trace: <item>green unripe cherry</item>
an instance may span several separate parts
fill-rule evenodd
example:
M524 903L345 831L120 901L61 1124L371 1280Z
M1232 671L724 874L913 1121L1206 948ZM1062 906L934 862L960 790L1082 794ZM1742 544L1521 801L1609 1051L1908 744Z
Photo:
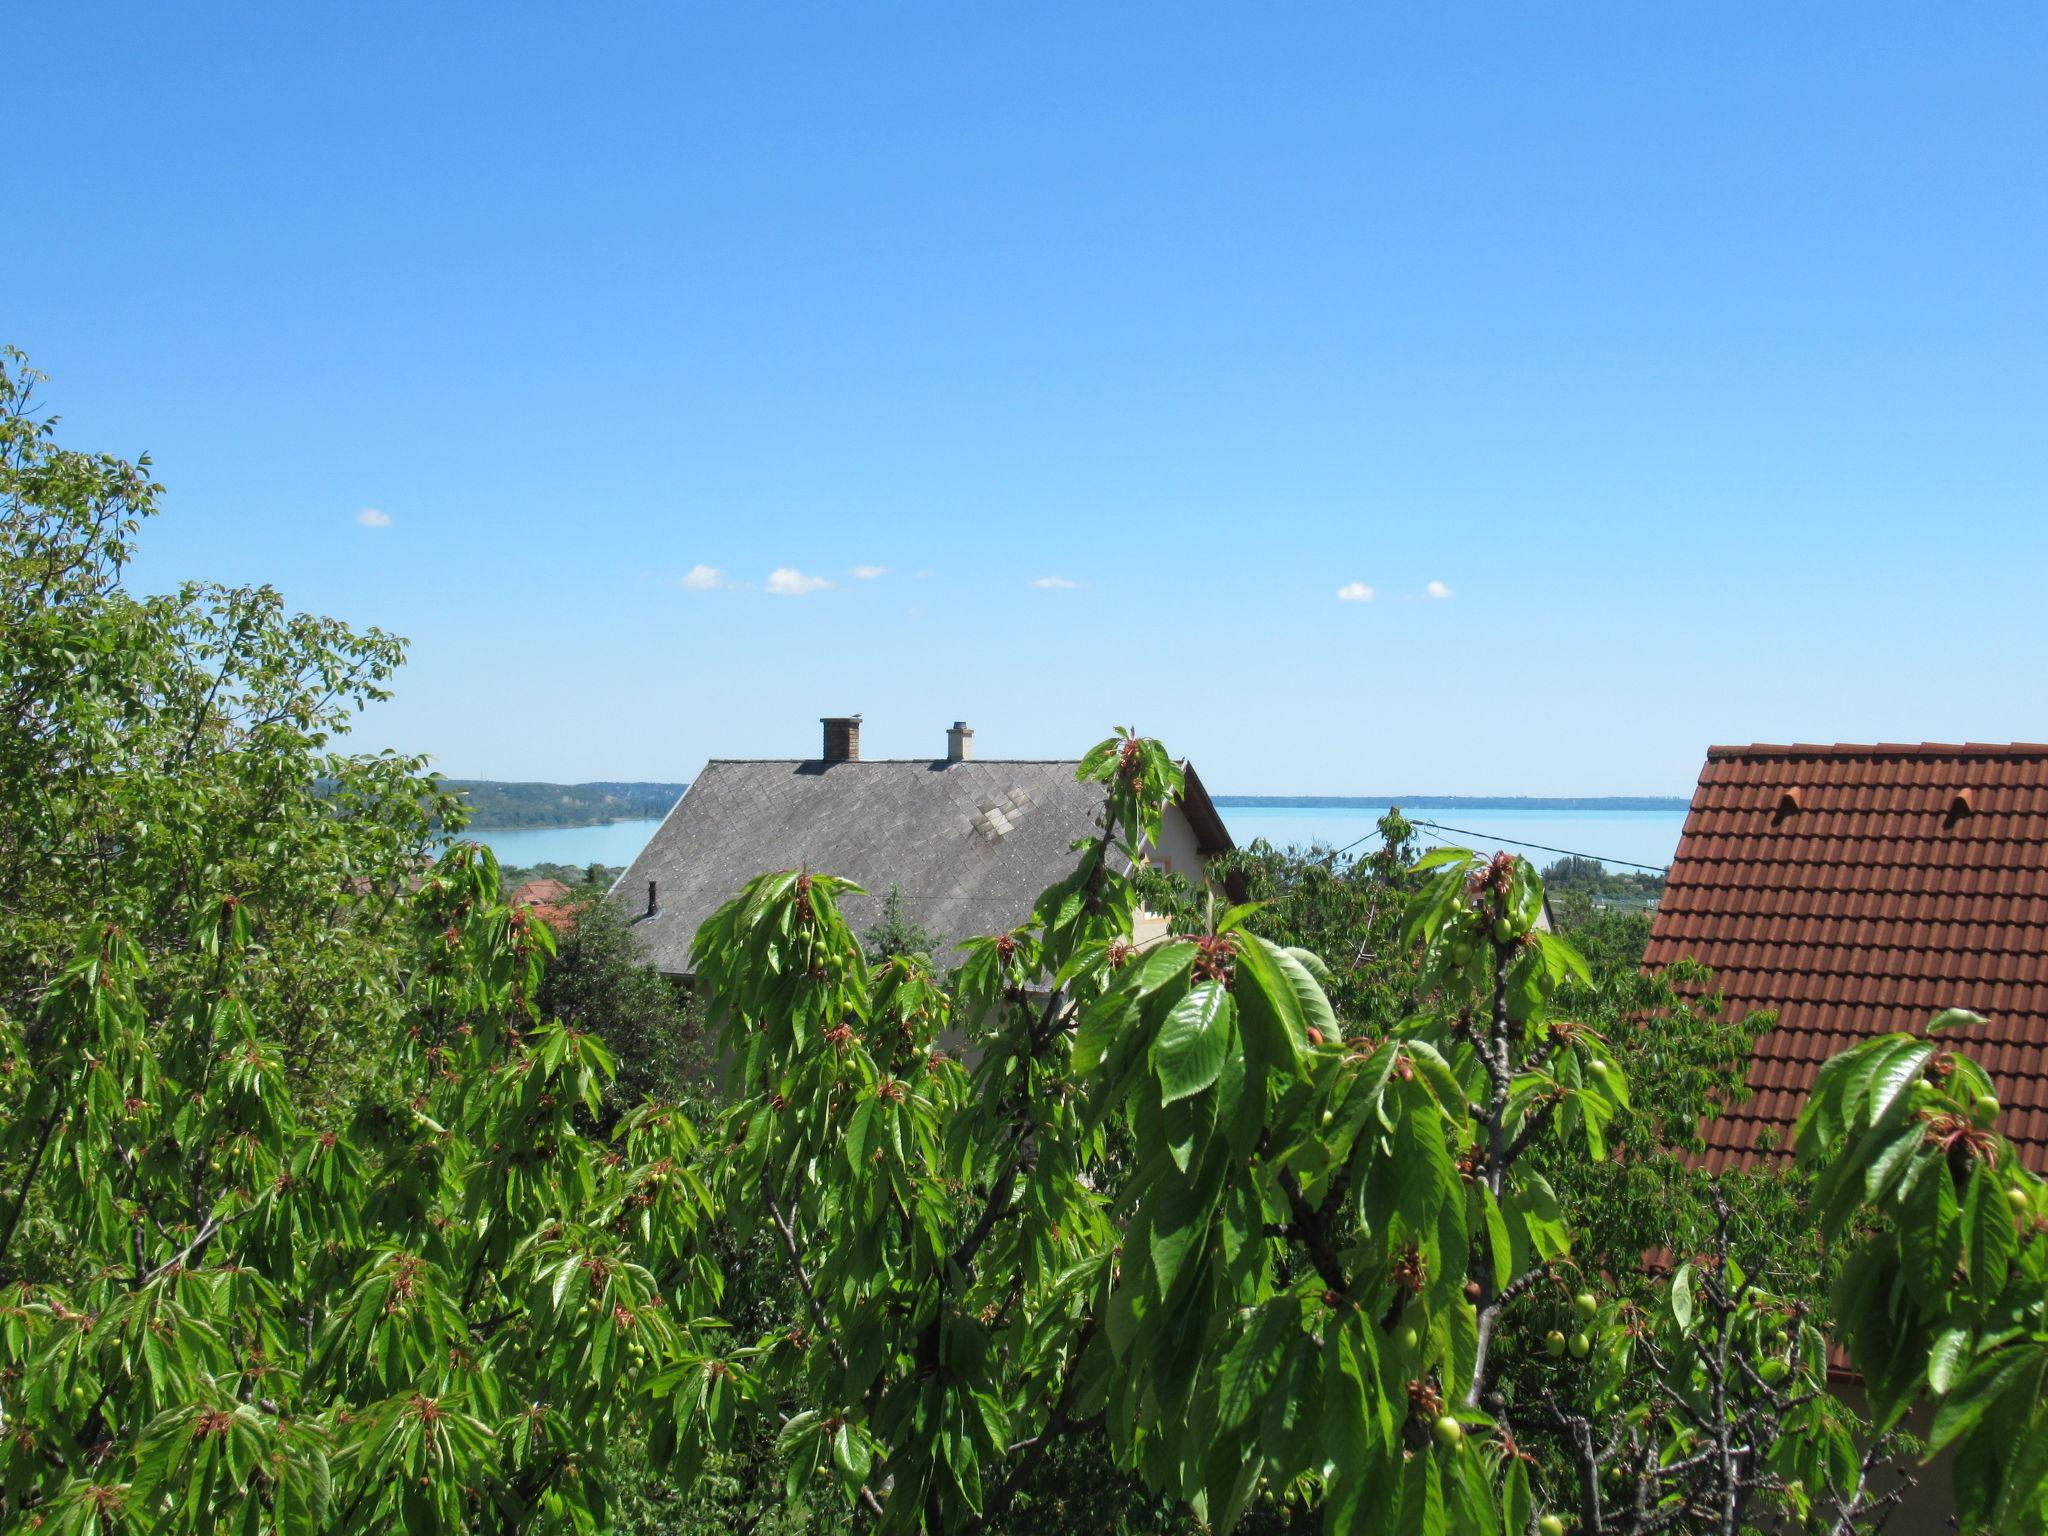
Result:
M1553 1513L1544 1515L1538 1522L1538 1529L1542 1536L1564 1536L1566 1526L1562 1518Z
M1412 1353L1419 1348L1421 1340L1419 1332L1415 1326L1409 1325L1401 1329L1398 1339L1399 1344L1405 1352Z
M1461 1422L1452 1415L1446 1414L1439 1417L1433 1425L1433 1436L1438 1446L1446 1450L1454 1451L1462 1447L1465 1433Z
M1584 1332L1577 1332L1571 1336L1568 1347L1572 1356L1577 1359L1584 1359L1590 1352L1591 1345L1590 1340Z
M1994 1123L2001 1111L2001 1104L1995 1095L1985 1093L1973 1098L1970 1109L1970 1116L1974 1124L1981 1128L1987 1128Z
M1553 1358L1561 1358L1566 1350L1566 1337L1560 1330L1552 1329L1546 1335L1544 1345L1546 1352Z
M2007 1190L2007 1200L2015 1211L2026 1211L2031 1206L2031 1201L2026 1191L2018 1186L2013 1186Z
M1597 1299L1590 1291L1583 1291L1574 1296L1573 1305L1582 1318L1590 1319L1597 1315L1599 1304Z
M1506 918L1499 918L1494 922L1492 930L1493 938L1497 944L1505 944L1511 941L1515 936L1515 929L1512 923Z
M1789 1333L1783 1329L1779 1329L1773 1335L1774 1344L1780 1349L1788 1348L1790 1342Z

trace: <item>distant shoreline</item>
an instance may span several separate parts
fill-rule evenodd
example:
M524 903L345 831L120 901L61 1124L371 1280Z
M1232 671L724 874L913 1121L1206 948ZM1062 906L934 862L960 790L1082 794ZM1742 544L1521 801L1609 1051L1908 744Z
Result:
M1689 809L1691 801L1684 797L1538 797L1437 795L1337 796L1217 795L1210 796L1217 808L1263 808L1318 809L1400 806L1404 808L1433 809L1538 811L1543 810L1581 810L1678 812Z
M1219 809L1333 809L1382 808L1395 805L1411 810L1446 810L1535 812L1540 811L1633 811L1679 813L1689 810L1690 800L1683 797L1620 796L1612 797L1551 797L1469 796L1430 794L1385 796L1277 795L1217 795L1210 797ZM562 831L661 820L665 811L657 814L621 815L544 822L471 822L461 835L492 833Z
M629 815L592 820L581 820L545 823L511 823L489 824L474 821L466 825L460 834L453 834L458 840L474 833L536 832L576 830L629 823L658 822L662 820L662 816L645 816Z

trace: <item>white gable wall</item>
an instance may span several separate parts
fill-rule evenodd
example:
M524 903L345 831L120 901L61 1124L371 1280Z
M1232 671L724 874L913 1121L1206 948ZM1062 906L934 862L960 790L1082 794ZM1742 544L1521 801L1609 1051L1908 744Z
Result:
M1203 879L1203 863L1195 833L1179 806L1169 805L1163 814L1159 839L1156 845L1148 851L1148 862L1167 869L1199 887ZM1141 909L1134 917L1134 940L1141 944L1152 943L1165 936L1169 926L1167 920Z

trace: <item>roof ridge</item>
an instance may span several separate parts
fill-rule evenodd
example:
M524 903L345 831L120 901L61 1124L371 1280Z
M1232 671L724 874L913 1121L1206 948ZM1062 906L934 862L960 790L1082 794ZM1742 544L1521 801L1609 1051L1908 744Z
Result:
M1746 757L1784 758L1875 757L2048 757L2048 743L1957 743L1925 742L1917 743L1844 743L1824 744L1808 743L1780 744L1716 745L1708 748L1708 761L1723 761Z
M989 766L994 765L1055 766L1078 765L1080 758L1029 759L1011 759L980 757L962 760L959 764L950 763L945 757L936 755L927 757L873 758L830 760L819 758L712 758L706 760L707 767L714 764L826 764L835 768L901 764L921 764L944 763L950 766Z

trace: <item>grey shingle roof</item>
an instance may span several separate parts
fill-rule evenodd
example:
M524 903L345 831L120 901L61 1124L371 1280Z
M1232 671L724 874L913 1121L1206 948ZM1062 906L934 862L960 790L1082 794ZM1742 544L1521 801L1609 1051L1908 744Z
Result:
M702 922L752 878L767 871L798 868L851 878L871 894L843 902L842 910L856 935L873 924L892 885L901 890L904 914L938 938L940 965L958 960L952 946L963 937L1008 930L1027 917L1036 895L1074 867L1074 841L1091 834L1102 802L1101 787L1077 781L1075 761L931 760L810 761L713 760L702 771L613 889L612 898L632 917L650 963L667 974L689 974L691 941ZM1192 775L1189 814L1205 845L1227 835ZM644 918L648 880L657 881L659 911Z

